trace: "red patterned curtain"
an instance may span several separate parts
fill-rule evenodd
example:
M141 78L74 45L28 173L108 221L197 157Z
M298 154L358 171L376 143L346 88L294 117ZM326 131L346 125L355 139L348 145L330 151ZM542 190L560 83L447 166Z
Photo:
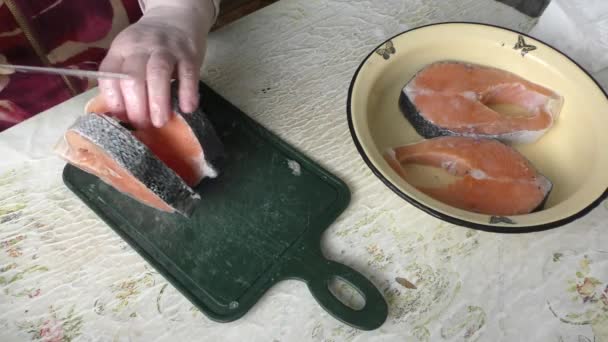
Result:
M97 69L114 37L125 27L139 19L141 12L137 0L96 0L92 1L74 0L0 0L0 63L22 64L38 66L53 66L92 70ZM21 74L10 74L5 70L0 70L0 132L36 114L62 102L96 85L92 81L51 75Z

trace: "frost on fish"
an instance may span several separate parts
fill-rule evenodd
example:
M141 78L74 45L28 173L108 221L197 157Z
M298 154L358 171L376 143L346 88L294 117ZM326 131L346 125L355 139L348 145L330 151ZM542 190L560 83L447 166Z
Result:
M291 170L293 175L296 176L300 176L301 174L301 166L297 161L293 160L288 160L287 162L288 166Z
M95 175L103 181L121 192L149 206L168 212L178 212L186 216L190 215L199 197L173 170L168 167L145 145L141 142L127 129L110 117L104 115L91 113L81 116L67 131L57 144L54 149L57 154L71 164L87 172Z
M399 105L403 114L421 136L428 138L443 136L460 136L497 139L507 143L531 143L536 141L550 129L558 117L564 102L563 97L553 91L506 71L484 66L459 62L445 61L431 64L418 72L404 87L399 98ZM492 108L501 105L517 107L522 113L504 114Z
M477 180L487 179L488 178L486 173L484 171L477 169L472 169L469 173L471 176L472 177Z

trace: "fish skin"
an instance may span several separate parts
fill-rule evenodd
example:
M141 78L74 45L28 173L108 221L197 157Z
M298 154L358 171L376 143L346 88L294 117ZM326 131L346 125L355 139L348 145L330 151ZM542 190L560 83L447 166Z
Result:
M457 133L441 127L434 124L423 116L409 98L404 91L402 91L399 98L399 105L404 115L414 128L418 134L427 139L444 136L452 136L457 135Z
M197 200L201 198L172 170L162 162L142 143L132 135L130 131L119 124L116 120L104 115L92 113L80 117L67 131L73 131L86 138L106 152L116 162L160 198L179 213L187 217L191 215Z
M178 91L179 83L176 81L172 83L172 102L173 110L176 114L181 115L193 131L203 150L205 162L212 173L205 175L210 178L216 178L221 172L226 156L224 146L217 133L213 125L200 105L194 112L190 113L183 112L180 108L179 104Z

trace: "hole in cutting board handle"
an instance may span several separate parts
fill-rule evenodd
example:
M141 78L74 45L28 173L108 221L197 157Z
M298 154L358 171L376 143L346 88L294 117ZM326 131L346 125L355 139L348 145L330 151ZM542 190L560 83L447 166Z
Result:
M388 305L379 290L362 274L343 264L328 260L321 257L313 258L305 258L305 267L299 270L304 271L295 277L306 281L311 294L322 307L335 318L353 327L363 330L372 330L382 326L388 315ZM302 259L297 259L300 263Z
M361 311L365 307L366 303L365 297L357 288L347 281L343 279L338 276L334 276L329 279L328 284L328 288L332 295L345 305L356 311Z

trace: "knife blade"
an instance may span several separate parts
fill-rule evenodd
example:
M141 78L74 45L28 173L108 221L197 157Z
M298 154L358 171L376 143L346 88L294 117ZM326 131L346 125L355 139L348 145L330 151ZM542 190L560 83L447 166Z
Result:
M81 77L97 79L132 79L128 74L118 73L95 71L48 67L39 67L19 65L5 64L0 64L0 75L2 69L16 71L14 72L33 73L40 73L62 75L66 76Z

